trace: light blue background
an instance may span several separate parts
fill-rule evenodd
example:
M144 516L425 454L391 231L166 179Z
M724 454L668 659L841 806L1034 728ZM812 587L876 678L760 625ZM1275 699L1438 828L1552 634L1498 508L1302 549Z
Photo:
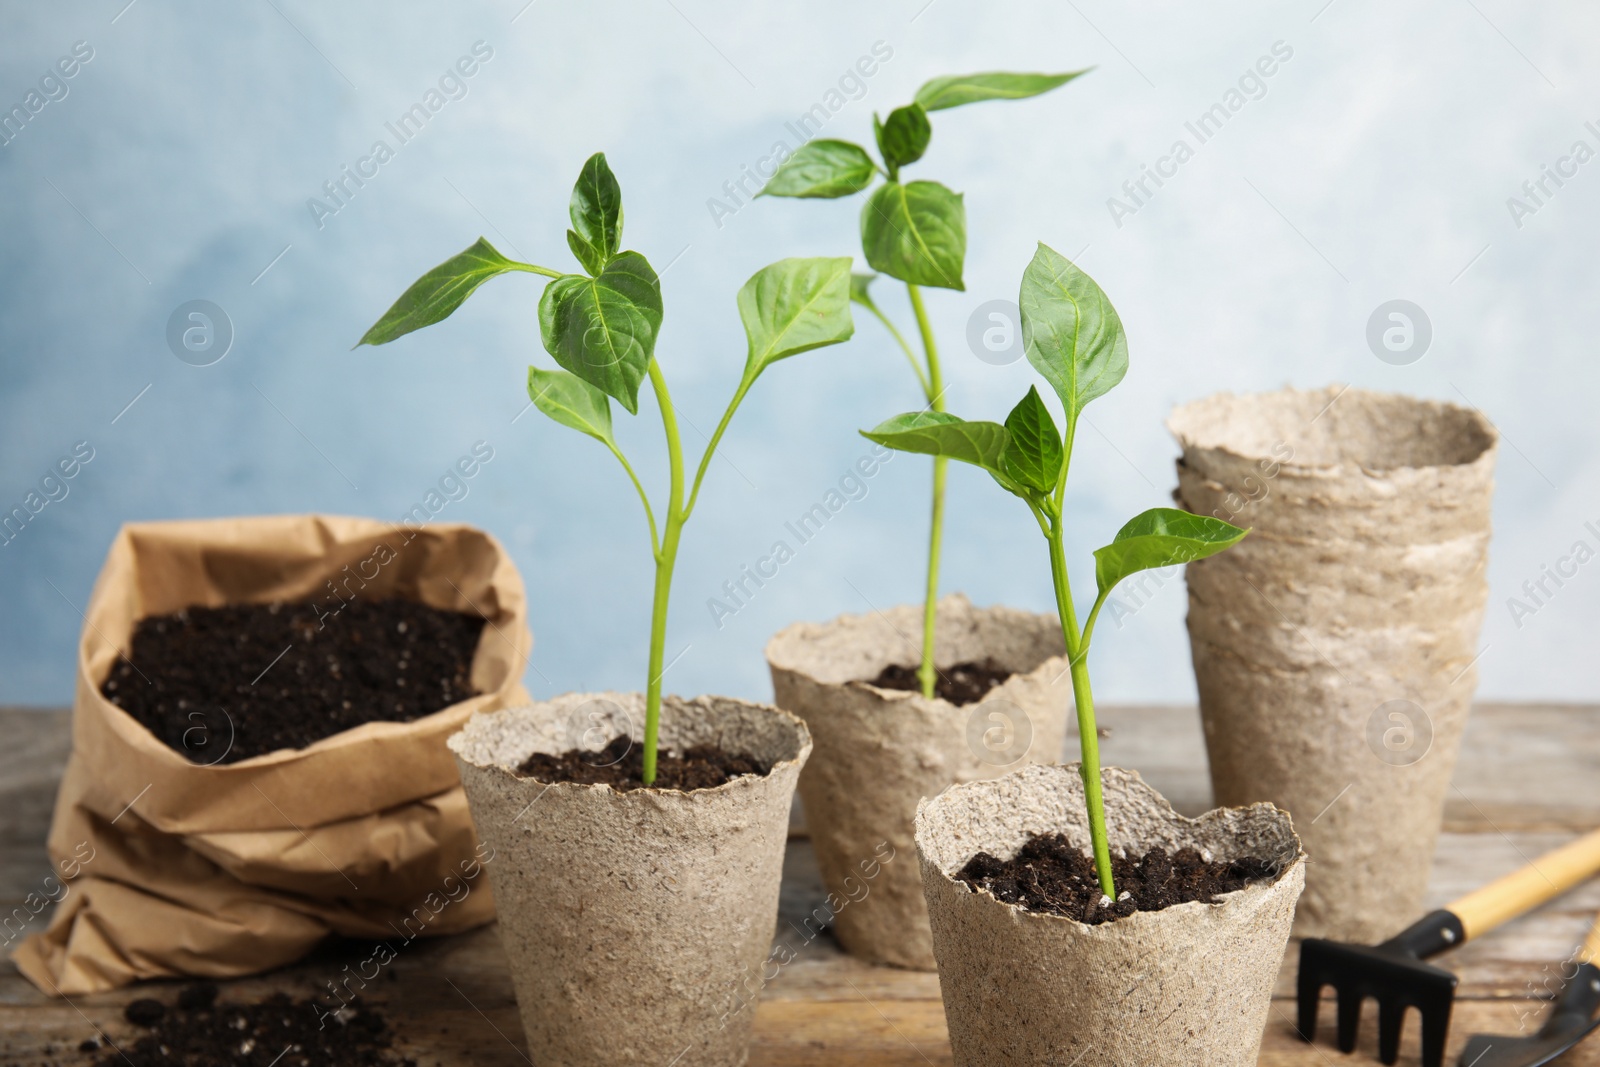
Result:
M1117 303L1131 335L1132 368L1123 387L1091 407L1072 472L1073 557L1079 564L1133 512L1168 501L1175 448L1161 425L1172 404L1210 392L1345 382L1478 404L1504 431L1481 693L1494 697L1595 699L1600 562L1591 562L1518 628L1506 600L1581 539L1600 549L1595 417L1600 161L1589 163L1519 228L1505 202L1600 120L1600 11L1575 3L1529 6L1498 0L1110 5L905 0L784 5L681 0L454 4L451 9L265 0L238 5L115 0L5 11L0 38L0 107L9 108L79 39L95 56L0 154L0 503L9 509L79 439L93 443L94 459L0 557L0 703L66 703L79 610L121 521L306 510L398 517L480 438L497 456L439 518L477 523L505 540L528 582L536 647L528 682L535 692L642 685L650 571L639 504L603 449L522 409L524 366L538 351L534 278L496 279L450 322L383 349L349 347L413 277L483 234L509 253L563 267L566 195L585 156L605 149L626 193L627 241L665 271L666 318L658 351L685 416L704 430L715 422L744 358L733 293L752 271L781 256L856 253L859 202L757 201L716 225L706 205L879 40L894 53L825 134L870 140L870 114L902 104L928 76L979 69L1098 69L1046 98L937 113L932 151L914 169L968 195L967 293L930 292L958 412L997 418L1033 379L1025 363L997 369L972 357L963 340L968 315L985 300L1011 296L1036 239L1080 258ZM738 615L715 627L705 604L867 450L855 429L919 404L910 374L875 323L862 319L857 342L783 363L762 381L726 439L681 556L669 642L671 690L767 696L763 643L786 623L919 599L927 464L897 458ZM987 602L1050 610L1044 551L1027 512L968 470L953 471L945 587ZM1117 629L1102 627L1095 668L1102 700L1184 700L1193 694L1178 582ZM306 205L480 39L495 52L456 99L319 230ZM1106 203L1279 40L1294 56L1136 215L1115 226ZM224 306L238 332L229 356L205 369L180 363L163 340L172 309L200 297ZM1431 315L1433 348L1411 367L1380 363L1363 338L1373 308L1401 296ZM659 429L649 408L619 435L660 487Z

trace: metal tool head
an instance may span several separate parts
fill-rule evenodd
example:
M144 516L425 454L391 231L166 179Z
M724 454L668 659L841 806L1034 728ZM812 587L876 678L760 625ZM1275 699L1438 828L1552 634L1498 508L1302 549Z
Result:
M1393 939L1374 947L1311 938L1302 943L1298 975L1298 1031L1303 1040L1314 1041L1321 990L1331 985L1337 997L1337 1043L1342 1053L1354 1051L1363 1002L1367 997L1377 1001L1379 1009L1379 1059L1390 1066L1397 1061L1405 1013L1410 1007L1419 1010L1422 1022L1422 1067L1442 1067L1445 1042L1458 978L1452 973L1422 962L1426 958L1465 940L1459 919L1448 911L1433 912Z
M1590 1018L1600 1005L1600 969L1592 964L1583 964L1567 984L1541 1029L1532 1036L1475 1035L1469 1038L1459 1062L1462 1067L1541 1067L1550 1063L1600 1028L1600 1017Z

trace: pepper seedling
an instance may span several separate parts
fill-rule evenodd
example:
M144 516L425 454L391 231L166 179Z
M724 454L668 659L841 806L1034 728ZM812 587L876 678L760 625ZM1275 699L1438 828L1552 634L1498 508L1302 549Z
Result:
M852 298L883 325L910 362L931 412L945 411L945 390L935 338L920 289L927 286L964 291L963 272L967 238L964 196L933 180L899 181L900 169L919 160L927 150L932 132L929 113L971 103L1033 97L1056 88L1084 74L1087 70L1056 74L995 72L939 77L922 84L911 104L893 110L884 121L873 115L875 139L882 161L882 168L862 146L842 140L823 139L807 142L782 163L758 195L804 198L840 198L868 189L880 174L886 179L869 196L859 217L864 258L873 269L903 282L920 337L925 369L900 330L872 299L869 288L876 275L859 273L852 278ZM937 676L933 658L944 512L947 457L934 456L932 502L920 662L917 674L923 696L933 697Z
M468 249L432 269L410 286L357 344L381 345L449 317L481 284L502 273L523 272L548 277L538 308L541 342L560 369L528 368L527 388L532 404L554 421L597 440L618 459L643 504L655 567L648 665L642 779L647 786L655 781L667 612L682 530L694 509L707 469L736 410L759 376L775 362L812 349L843 342L852 336L849 257L783 259L758 271L739 289L737 304L747 338L746 362L741 378L686 487L684 460L673 402L654 351L664 312L658 276L642 253L621 250L623 212L620 188L602 153L587 160L571 195L567 242L585 273L570 273L508 259L481 237ZM630 414L638 414L638 392L647 377L655 394L666 440L669 483L660 526L648 494L614 436L610 401L615 400Z
M1099 285L1068 260L1041 242L1022 279L1019 302L1025 356L1056 393L1065 411L1062 431L1034 386L1003 422L969 421L938 411L911 412L892 418L862 435L889 448L967 462L988 471L999 485L1026 503L1048 543L1051 575L1061 628L1069 660L1082 757L1080 772L1084 783L1094 864L1103 893L1116 899L1106 830L1094 709L1087 658L1097 617L1116 584L1133 573L1202 559L1234 545L1249 532L1223 521L1170 508L1151 508L1125 523L1110 543L1094 552L1097 596L1080 630L1065 558L1063 502L1078 418L1085 405L1116 387L1127 371L1128 353L1123 323Z

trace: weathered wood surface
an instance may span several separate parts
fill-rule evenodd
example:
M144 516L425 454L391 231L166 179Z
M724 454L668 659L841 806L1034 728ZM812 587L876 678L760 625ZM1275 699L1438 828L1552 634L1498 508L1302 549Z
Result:
M1464 744L1431 883L1432 903L1441 903L1600 823L1600 707L1486 704L1476 709ZM936 976L864 965L843 954L825 935L803 945L796 960L767 988L757 1011L752 1067L922 1067L951 1063ZM514 999L493 927L455 938L418 943L404 950L391 968L396 978L370 986L369 999L386 1004L407 1050L424 1065L527 1066ZM1447 958L1462 978L1448 1062L1472 1032L1527 1033L1542 1019L1546 990L1600 908L1600 881L1585 886ZM0 903L8 910L39 885L48 871L42 841L68 741L63 713L0 711ZM82 1062L74 1047L100 1024L116 1040L130 1031L119 1013L134 991L63 1001L42 997L6 964L0 966L0 1066ZM1209 795L1198 721L1191 708L1104 708L1106 762L1136 767L1184 811L1204 811ZM1365 1056L1347 1060L1331 1047L1332 1010L1324 1010L1324 1041L1309 1047L1293 1037L1292 952L1283 969L1260 1063L1275 1066L1373 1062L1376 1028L1370 1017L1362 1029ZM297 967L231 984L224 995L246 998L281 989L306 997L366 950L337 944ZM778 931L793 948L802 942L792 931L823 896L807 841L791 841ZM1600 1067L1600 1039L1561 1060L1563 1067ZM1409 1025L1400 1063L1417 1063L1415 1020Z

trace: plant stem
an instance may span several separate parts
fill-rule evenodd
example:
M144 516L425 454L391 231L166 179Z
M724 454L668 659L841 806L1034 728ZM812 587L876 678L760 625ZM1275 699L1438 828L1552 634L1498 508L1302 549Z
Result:
M933 467L932 506L923 623L923 636L918 678L924 697L932 698L938 676L934 661L937 614L937 603L947 465L947 457L935 457Z
M605 442L608 448L622 465L641 500L646 515L649 528L653 558L658 558L660 554L660 541L654 513L648 496L629 461L617 446L610 442Z
M650 638L642 780L647 786L654 782L656 774L664 651L669 597L677 549L686 514L682 506L684 474L680 439L673 407L666 383L657 363L653 358L649 365L649 374L659 405L668 448L670 488L660 549L657 555Z
M874 304L866 304L868 311L882 323L896 342L907 359L928 402L932 402L934 394L926 375L915 354L903 335L889 318Z
M754 382L754 378L746 377L740 384L707 444L694 477L688 500L683 509L683 518L687 519L696 504L701 485L720 441L744 397Z
M921 660L918 671L918 678L923 696L930 699L934 694L937 675L934 659L937 613L938 584L944 515L945 492L948 458L936 455L933 462L933 494L925 595ZM907 282L908 294L918 326L928 366L926 389L929 409L936 412L944 412L942 375L932 329L918 286Z
M536 265L512 261L512 265L508 269L516 270L535 274L554 279L564 277L562 272Z
M1064 640L1069 658L1072 685L1076 705L1081 755L1080 775L1084 785L1093 857L1102 892L1114 900L1116 896L1111 870L1102 791L1097 730L1087 664L1087 650L1078 631L1065 560L1062 526L1059 517L1052 517L1048 534L1052 575Z

